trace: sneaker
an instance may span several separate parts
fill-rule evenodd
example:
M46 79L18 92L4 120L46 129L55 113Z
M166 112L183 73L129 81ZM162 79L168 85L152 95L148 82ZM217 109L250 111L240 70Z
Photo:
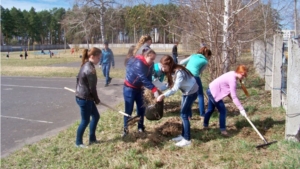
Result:
M100 144L100 141L98 140L94 141L90 141L89 144L89 145L96 144Z
M178 142L182 140L183 139L185 139L181 136L183 135L180 135L172 139L172 141Z
M84 144L80 144L75 146L78 148L87 148L89 147L84 145Z
M112 79L113 78L109 77L108 84L110 84Z
M109 85L107 84L106 83L104 87L107 87Z
M121 137L124 138L127 134L128 136L129 130L128 129L124 129L122 134Z
M175 144L176 146L181 147L189 146L191 143L191 141L185 140L183 137L183 139Z
M138 132L142 133L145 132L145 126L141 127L143 128L138 128Z
M221 131L221 135L225 137L229 137L229 135L227 131L225 130L223 131Z

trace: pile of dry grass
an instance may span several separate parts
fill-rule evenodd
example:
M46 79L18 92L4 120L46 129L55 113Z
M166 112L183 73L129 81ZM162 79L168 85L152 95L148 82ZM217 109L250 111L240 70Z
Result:
M144 102L144 106L147 107L153 105L157 104L156 103L156 100L154 96L154 95L151 90L147 89L145 89L144 92L143 96ZM159 94L163 93L159 91Z

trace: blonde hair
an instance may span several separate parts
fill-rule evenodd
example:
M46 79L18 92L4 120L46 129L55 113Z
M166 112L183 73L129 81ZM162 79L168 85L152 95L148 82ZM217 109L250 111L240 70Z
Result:
M136 55L136 53L139 49L146 41L151 40L152 40L151 36L149 35L142 35L139 41L136 46L136 47L133 52L134 55Z
M87 61L88 63L89 58L91 55L95 56L100 54L103 52L98 48L94 47L93 46L90 50L86 49L83 50L82 58L82 62L81 66L83 66Z

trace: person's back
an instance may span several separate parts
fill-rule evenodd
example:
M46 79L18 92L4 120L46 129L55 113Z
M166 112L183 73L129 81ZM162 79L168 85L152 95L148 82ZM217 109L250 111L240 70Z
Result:
M140 55L144 52L142 51L145 50L151 49L149 45L146 43L144 43L138 50L136 53L136 55Z
M186 67L193 75L194 76L200 76L198 75L202 72L201 71L206 64L207 66L208 61L207 61L206 57L201 54L195 54L191 55L187 64Z

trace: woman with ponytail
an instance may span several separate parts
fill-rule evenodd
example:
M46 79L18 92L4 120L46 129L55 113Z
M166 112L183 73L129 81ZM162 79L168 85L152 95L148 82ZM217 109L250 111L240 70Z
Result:
M141 55L143 54L143 50L147 50L151 49L150 46L152 43L152 39L150 35L143 35L140 39L133 53L135 55Z
M100 49L93 47L89 52L88 49L84 49L83 54L81 67L79 72L77 76L76 93L76 101L79 107L80 107L81 121L79 125L77 130L76 143L76 147L84 148L86 147L83 143L83 135L86 128L89 123L90 123L89 144L97 143L96 137L95 133L98 121L99 121L100 117L99 113L95 104L99 104L100 100L97 93L97 77L96 72L95 65L99 63L102 53ZM90 117L92 117L91 122L90 121Z
M166 74L168 82L168 86L170 89L158 97L157 100L158 102L163 100L166 97L173 95L179 88L182 93L182 98L180 114L182 121L182 134L177 137L172 139L174 141L178 143L174 144L179 147L183 147L187 146L191 144L190 131L190 124L189 120L192 115L192 105L195 100L196 100L197 96L198 86L195 79L189 70L188 70L184 67L175 63L172 57L168 55L166 55L161 58L160 62L162 66L162 69ZM173 75L175 76L175 83L173 80L172 74Z
M217 108L220 114L219 117L219 122L220 126L221 134L225 136L229 136L226 130L226 108L224 103L222 99L227 96L229 96L240 111L241 116L247 116L247 115L244 109L237 96L236 92L237 80L239 80L241 84L243 90L246 95L249 96L248 92L247 91L242 82L242 78L247 77L247 71L248 71L245 65L239 65L235 71L231 71L224 74L214 80L209 84L209 88L207 89L208 101L208 108L205 114L204 119L204 127L207 128L209 124L209 121L211 116L214 111L215 107Z
M186 67L193 75L194 76L199 87L198 92L198 105L200 116L204 116L205 111L204 102L204 96L202 84L200 76L203 71L207 66L208 62L211 57L212 53L211 50L204 46L199 49L196 54L193 54L187 58L181 61L180 62L181 65L186 65Z

